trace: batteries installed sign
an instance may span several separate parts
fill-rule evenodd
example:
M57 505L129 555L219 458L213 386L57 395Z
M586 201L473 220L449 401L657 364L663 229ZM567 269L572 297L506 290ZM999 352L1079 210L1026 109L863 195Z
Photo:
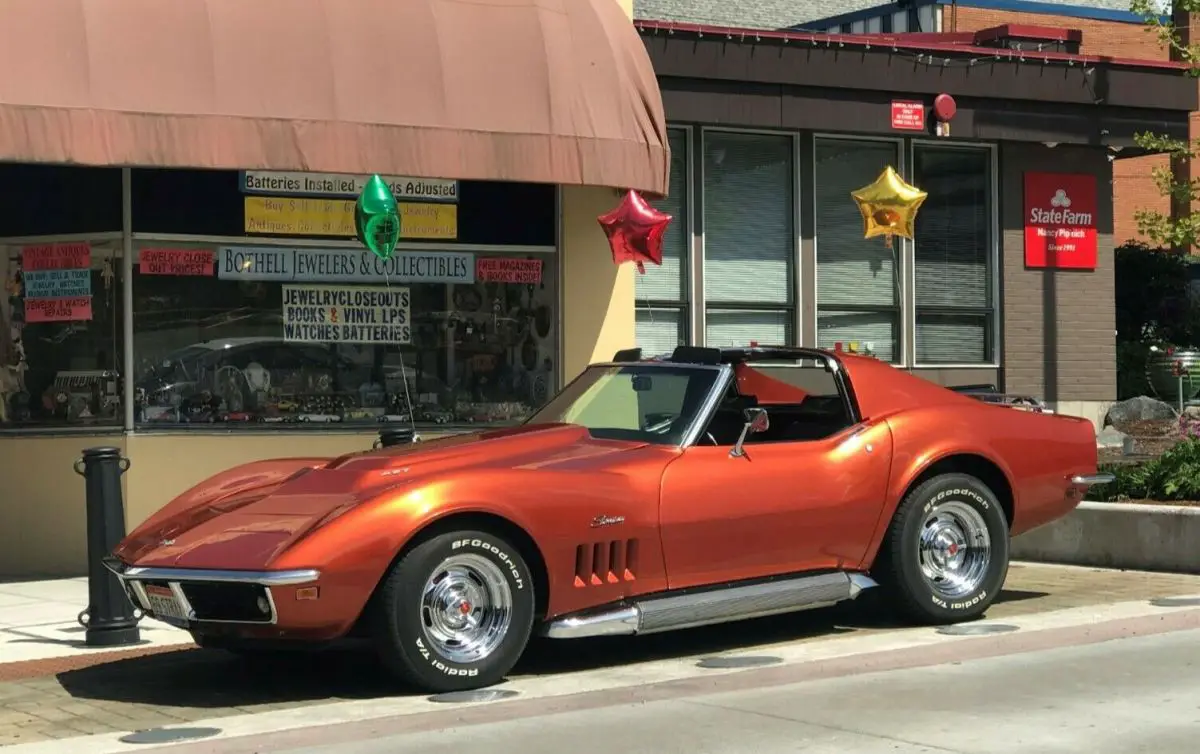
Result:
M252 171L240 172L241 191L246 194L335 197L356 197L362 192L368 177L349 174L317 173L279 171ZM458 202L458 181L394 176L381 176L391 189L397 200L413 200L447 202Z

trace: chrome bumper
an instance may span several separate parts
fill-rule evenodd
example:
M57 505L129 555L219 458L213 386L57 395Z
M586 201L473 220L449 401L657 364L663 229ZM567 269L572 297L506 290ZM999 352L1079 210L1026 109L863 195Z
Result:
M1076 475L1071 478L1071 484L1077 486L1091 486L1113 482L1115 478L1113 474L1107 473L1098 473L1090 475Z
M113 557L107 557L102 563L121 581L134 605L153 617L183 628L179 621L155 615L144 582L161 582L166 584L185 615L187 624L195 623L276 624L277 611L270 587L300 585L317 581L321 575L316 569L304 569L273 571L251 571L130 566ZM192 601L185 592L185 584L198 588L202 585L245 585L262 587L262 596L270 607L265 620L231 620L198 616Z

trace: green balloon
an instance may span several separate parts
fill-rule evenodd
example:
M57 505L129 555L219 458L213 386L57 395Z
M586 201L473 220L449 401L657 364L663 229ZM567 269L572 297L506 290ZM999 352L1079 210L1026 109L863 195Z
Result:
M356 202L355 211L355 226L358 240L381 259L386 260L392 256L400 236L400 220L397 204L391 190L379 175L373 175L366 183Z

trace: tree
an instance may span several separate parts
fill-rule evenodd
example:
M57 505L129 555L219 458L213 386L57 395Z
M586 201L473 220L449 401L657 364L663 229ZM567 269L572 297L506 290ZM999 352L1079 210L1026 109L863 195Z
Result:
M1139 233L1159 245L1174 249L1190 250L1200 244L1200 211L1196 211L1196 202L1200 197L1200 178L1179 180L1177 170L1200 155L1200 144L1189 139L1178 139L1145 131L1135 135L1135 141L1141 148L1169 155L1170 167L1154 167L1153 178L1160 194L1171 201L1172 211L1167 213L1141 208L1134 213ZM1186 75L1200 78L1200 43L1193 42L1189 28L1179 29L1179 19L1188 20L1193 11L1200 11L1200 0L1131 0L1131 11L1144 19L1147 32L1155 34L1172 59L1187 66Z
M1200 244L1200 211L1194 210L1196 199L1200 199L1200 179L1180 179L1177 175L1178 165L1187 164L1200 154L1200 145L1191 139L1178 139L1147 131L1134 135L1134 142L1144 149L1169 155L1171 167L1157 167L1153 169L1154 184L1162 196L1170 199L1172 210L1166 213L1150 209L1136 209L1134 216L1139 232L1154 243L1174 249L1189 250ZM1160 44L1170 53L1171 59L1186 65L1188 76L1200 77L1200 43L1193 42L1189 29L1180 29L1176 19L1189 19L1191 11L1200 11L1200 0L1132 0L1129 10L1145 19L1147 32L1157 36Z

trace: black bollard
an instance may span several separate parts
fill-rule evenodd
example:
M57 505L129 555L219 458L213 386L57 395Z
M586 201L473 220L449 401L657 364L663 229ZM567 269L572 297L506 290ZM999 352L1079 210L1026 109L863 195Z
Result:
M387 427L380 430L378 444L381 447L387 447L414 442L414 430L410 427Z
M122 457L119 449L112 447L86 448L73 468L85 478L88 554L89 605L86 611L86 645L91 646L122 646L140 643L140 632L134 609L119 579L105 567L103 560L110 555L125 535L125 521L120 477L129 466L129 460Z

